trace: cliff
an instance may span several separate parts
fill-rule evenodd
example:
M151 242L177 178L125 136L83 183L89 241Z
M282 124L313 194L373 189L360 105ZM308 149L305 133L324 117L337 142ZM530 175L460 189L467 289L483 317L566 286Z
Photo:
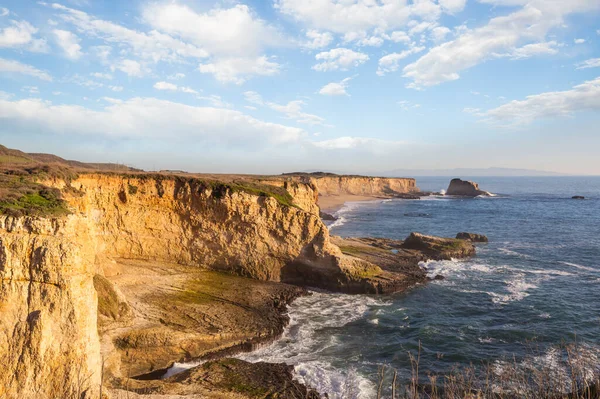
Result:
M56 218L1 216L0 221L0 308L1 316L0 357L10 370L0 383L6 397L96 397L102 372L99 339L96 329L98 300L94 284L101 293L100 310L103 318L120 319L120 306L132 305L133 316L123 318L118 334L108 334L102 349L114 376L123 375L122 365L142 373L166 366L172 361L245 342L255 336L271 337L282 330L285 320L265 314L267 322L262 328L258 318L241 332L220 322L207 329L154 315L170 313L161 305L186 292L204 292L194 282L207 278L196 271L208 269L265 281L285 282L347 292L381 292L394 288L389 282L402 276L387 272L366 261L343 254L330 240L328 231L319 218L314 184L287 180L239 183L157 175L124 175L91 173L70 180L49 176L39 183L61 190L71 215ZM257 290L267 292L260 303L270 303L269 297L281 295L271 289L249 286L246 296L256 296ZM127 291L127 281L110 288L122 276L144 274L148 277L139 280ZM163 279L172 283L159 290L157 265L178 264L164 268ZM200 296L202 303L222 305L216 298L212 292ZM182 313L210 315L210 310L185 307ZM125 358L135 350L151 354L138 360ZM143 272L130 263L146 261ZM248 307L243 298L228 301ZM111 277L107 283L93 276ZM278 314L280 307L274 306L272 311ZM158 347L165 347L165 351L153 351ZM140 294L140 285L148 290ZM193 268L178 271L177 267ZM160 298L160 291L169 294Z
M296 179L314 184L320 196L345 195L370 196L392 197L404 194L418 193L419 191L415 179L409 178L392 178L344 175L322 174L290 174Z

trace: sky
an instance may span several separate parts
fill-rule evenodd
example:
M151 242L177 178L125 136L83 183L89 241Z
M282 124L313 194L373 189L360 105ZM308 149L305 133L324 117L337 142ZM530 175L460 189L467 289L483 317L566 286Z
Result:
M600 174L600 0L183 0L63 0L57 3L25 0L0 0L0 144L25 151L54 153L65 158L93 162L118 162L150 170L179 169L197 172L266 173L319 170L369 174L397 169L483 168L490 167L523 168L575 174Z

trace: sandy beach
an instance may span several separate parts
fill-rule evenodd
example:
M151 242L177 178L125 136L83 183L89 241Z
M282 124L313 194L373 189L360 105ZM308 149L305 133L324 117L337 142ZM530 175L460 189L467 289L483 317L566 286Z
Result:
M349 202L364 201L368 201L380 199L385 199L385 197L366 196L352 195L333 195L329 196L319 196L318 202L320 207L322 211L331 214L343 207L344 203Z

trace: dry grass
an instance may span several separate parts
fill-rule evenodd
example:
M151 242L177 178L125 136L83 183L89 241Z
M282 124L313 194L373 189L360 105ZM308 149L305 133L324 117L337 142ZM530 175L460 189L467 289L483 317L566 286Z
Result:
M537 362L532 360L546 355L534 349L527 360L519 362L515 359L487 365L456 368L449 374L440 376L431 374L423 375L420 369L420 351L415 355L409 353L411 364L411 381L407 384L397 384L397 370L382 366L378 373L378 387L377 398L410 399L533 399L600 399L600 366L599 359L584 347L576 343L565 344L551 351L553 361L547 362Z

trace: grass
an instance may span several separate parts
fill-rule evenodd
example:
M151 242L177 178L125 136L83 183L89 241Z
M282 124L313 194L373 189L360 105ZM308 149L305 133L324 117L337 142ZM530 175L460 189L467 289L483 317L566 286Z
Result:
M600 399L600 366L596 357L588 352L585 347L574 342L553 348L557 354L556 359L549 363L526 361L519 362L515 359L502 362L500 367L490 364L479 367L472 366L454 369L451 373L443 375L423 375L420 364L421 345L416 356L409 352L411 364L411 380L407 383L399 383L397 370L381 366L377 375L377 399L384 397L395 399L457 399L461 398L486 399ZM531 359L544 358L544 352L538 349L530 349L527 357Z
M15 216L21 216L25 215L30 216L60 217L70 213L64 201L59 190L46 187L40 184L34 183L28 178L0 175L0 214L7 214Z
M119 303L117 294L112 285L106 278L100 275L94 275L93 280L94 286L97 292L98 298L98 312L102 315L117 320L121 314L122 310Z

